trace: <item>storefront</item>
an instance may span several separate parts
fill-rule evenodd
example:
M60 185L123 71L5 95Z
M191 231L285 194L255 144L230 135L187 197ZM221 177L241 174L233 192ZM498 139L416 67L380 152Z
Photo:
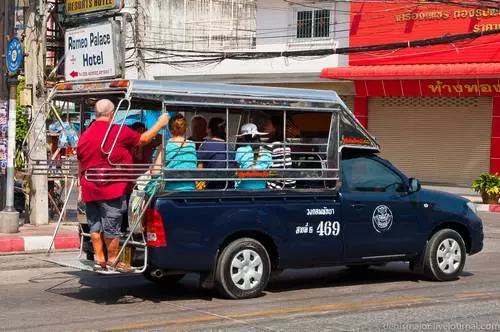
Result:
M448 44L429 47L350 55L350 67L324 69L321 78L351 80L355 85L354 112L359 119L380 142L383 155L411 176L415 176L425 183L468 186L482 172L500 172L500 36L494 35L465 41L458 44ZM369 36L377 35L387 43L436 37L438 35L465 33L479 29L493 22L500 22L500 12L485 10L464 12L463 7L444 5L420 5L402 2L394 5L365 3L352 5L350 46L372 45ZM386 30L389 22L394 30Z

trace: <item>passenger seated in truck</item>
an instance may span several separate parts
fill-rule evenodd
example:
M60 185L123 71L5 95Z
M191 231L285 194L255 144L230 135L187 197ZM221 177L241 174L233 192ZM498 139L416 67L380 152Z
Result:
M171 169L197 169L197 157L195 145L192 141L186 139L185 137L187 129L187 122L183 115L177 114L169 119L168 127L171 135L171 137L167 142L165 148L160 150L156 159L156 164L161 166L162 158L162 154L165 153L165 163L164 168ZM195 190L195 181L167 181L166 183L165 190Z
M218 116L210 119L208 126L208 137L205 142L202 143L198 151L198 168L214 168L223 169L232 168L234 163L234 150L232 146L226 142L226 121ZM219 181L208 181L206 184L206 189L223 189L227 188L227 182Z
M207 123L206 118L200 115L195 115L191 120L191 124L190 128L191 132L191 136L187 139L194 142L196 147L196 150L198 150L203 141L206 139L207 133Z
M265 123L264 129L268 134L268 141L265 147L270 151L272 158L272 164L270 168L275 169L282 169L291 168L292 164L291 150L290 146L286 146L283 131L283 118L278 116L273 116ZM283 179L285 180L267 181L267 187L271 189L279 189L279 190L296 188L296 181L292 179Z
M272 158L271 154L264 146L260 145L261 141L260 137L268 134L267 133L259 132L257 126L252 123L248 123L243 125L238 136L237 145L238 147L236 151L235 160L238 164L240 169L263 170L268 169L272 164ZM251 190L266 189L266 180L242 180L235 183L236 189Z

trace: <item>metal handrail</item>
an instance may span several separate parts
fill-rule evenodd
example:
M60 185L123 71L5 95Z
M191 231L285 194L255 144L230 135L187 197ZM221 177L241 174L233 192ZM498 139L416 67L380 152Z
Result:
M108 155L108 159L109 161L109 156L113 150L117 142L122 129L128 115L130 111L131 106L131 102L129 98L122 98L119 102L114 112L113 111L113 116L111 121L108 127L102 142L101 145L101 151L106 155ZM126 113L120 126L117 134L115 138L109 151L105 151L104 147L110 134L111 130L113 127L113 123L123 101L127 101L128 105L126 112Z
M54 244L57 233L58 232L64 215L64 211L65 211L75 182L75 178L71 178L71 181L68 193L66 197L58 219L58 221L54 230L50 244L48 249L47 254L51 254L50 253Z
M155 187L153 191L148 200L141 211L141 212L137 218L136 222L133 225L132 229L129 229L129 232L127 237L125 241L112 264L113 266L118 262L119 258L125 249L127 244L128 244L131 239L133 234L134 234L135 230L142 221L142 219L146 211L146 207L150 206L151 201L153 198L157 188ZM145 249L146 247L147 249L147 242L144 236L144 232L143 231L142 236ZM146 256L148 255L145 255L145 261L147 260ZM145 262L144 267L146 267L146 263Z
M36 121L42 112L43 107L48 105L51 109L47 112L43 112L44 117L44 121L47 121L48 115L52 112L61 126L61 130L67 134L64 124L64 122L59 115L53 104L49 102L44 102L40 107L36 113L35 118L31 122L30 126L22 142L22 146L26 146L28 140L31 133L35 127ZM31 148L28 149L27 154L27 158L33 162L44 161L47 159L35 159L31 158L31 153L32 155L33 150L36 146L36 144L32 144ZM33 142L37 142L40 136L44 131L40 130L36 135Z

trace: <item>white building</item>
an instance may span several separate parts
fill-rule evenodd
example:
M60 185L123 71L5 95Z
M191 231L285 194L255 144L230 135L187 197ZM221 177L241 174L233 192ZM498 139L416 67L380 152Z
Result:
M326 67L347 66L347 55L333 55L317 57L278 57L266 59L240 60L221 60L220 56L222 51L231 52L235 51L248 53L275 52L347 47L349 42L350 3L346 1L230 0L137 0L135 11L135 27L134 34L128 38L130 48L127 54L129 68L126 74L127 78L167 79L171 80L223 82L328 89L335 90L345 97L354 95L353 83L319 79L320 71ZM345 100L350 104L350 97Z

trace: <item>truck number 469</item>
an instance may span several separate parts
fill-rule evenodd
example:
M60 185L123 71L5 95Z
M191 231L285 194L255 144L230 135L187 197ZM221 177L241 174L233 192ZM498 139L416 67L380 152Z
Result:
M338 236L340 232L340 223L337 221L333 222L327 221L321 221L317 227L316 229L316 233L320 236Z

